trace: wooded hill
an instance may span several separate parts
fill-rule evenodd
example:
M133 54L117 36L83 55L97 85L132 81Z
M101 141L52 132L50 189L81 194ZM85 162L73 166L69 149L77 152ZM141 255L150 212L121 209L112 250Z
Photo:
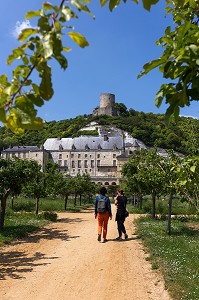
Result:
M69 137L75 137L83 134L79 130L87 124L95 120L100 125L113 125L131 134L133 137L143 141L147 146L154 147L160 147L166 149L173 149L184 154L199 154L199 120L192 118L184 117L180 117L177 121L173 120L168 124L166 123L164 115L158 114L139 112L132 109L127 110L124 104L120 104L120 116L115 117L107 116L102 116L94 117L91 115L87 115L77 116L76 118L57 121L46 122L42 130L36 131L27 131L23 134L18 135L13 133L8 129L4 127L0 127L0 150L1 150L10 146L24 145L28 146L33 145L41 146L47 138L56 137L64 138ZM90 135L90 131L84 132L84 134ZM97 131L93 131L92 135L96 135Z

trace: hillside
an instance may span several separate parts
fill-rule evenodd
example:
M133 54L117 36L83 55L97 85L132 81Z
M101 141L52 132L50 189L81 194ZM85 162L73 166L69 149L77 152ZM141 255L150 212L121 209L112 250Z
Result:
M113 125L130 133L133 137L143 141L147 146L160 147L166 149L173 149L176 151L186 154L198 154L199 150L198 146L199 144L199 120L185 117L179 117L178 121L171 121L168 125L165 121L165 116L160 114L146 113L136 111L132 109L128 110L122 110L120 116L110 117L112 116L97 116L93 117L92 115L77 116L76 118L57 121L46 122L42 130L38 131L27 131L23 134L19 135L14 134L8 129L4 127L0 127L0 150L7 147L17 145L35 145L39 146L43 144L46 139L52 137L76 137L83 133L78 130L95 120L100 125ZM91 133L96 136L97 132L94 131ZM91 132L84 132L84 134L90 134Z

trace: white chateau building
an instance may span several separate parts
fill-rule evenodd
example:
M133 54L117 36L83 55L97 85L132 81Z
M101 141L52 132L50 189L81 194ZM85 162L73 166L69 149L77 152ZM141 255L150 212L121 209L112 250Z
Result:
M146 148L143 142L135 139L126 132L123 131L112 126L100 126L95 122L93 122L81 130L93 130L98 131L98 136L87 135L74 138L51 138L47 139L41 148L34 146L18 146L10 147L2 151L1 156L4 158L8 158L16 156L23 159L35 159L41 166L44 171L47 160L51 160L53 163L57 163L61 172L74 176L78 174L88 173L91 177L92 181L104 185L118 185L121 174L122 165L127 161L129 155L133 155L133 152L142 148ZM111 115L111 111L115 112L113 108L115 99L113 94L102 94L100 97L100 108L95 110L95 114L107 114Z

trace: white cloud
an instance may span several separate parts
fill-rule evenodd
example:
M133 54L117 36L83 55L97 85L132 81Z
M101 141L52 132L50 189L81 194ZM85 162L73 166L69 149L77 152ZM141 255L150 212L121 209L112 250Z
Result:
M28 20L26 21L22 21L24 22L17 21L16 26L15 24L15 28L12 33L15 38L17 39L19 35L23 29L32 27L29 21Z

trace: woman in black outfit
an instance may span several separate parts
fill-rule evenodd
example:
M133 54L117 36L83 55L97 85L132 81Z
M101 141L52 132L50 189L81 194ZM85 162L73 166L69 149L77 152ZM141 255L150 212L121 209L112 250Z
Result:
M128 237L124 224L125 219L125 215L127 200L126 196L124 196L124 194L123 190L119 190L115 199L115 204L117 207L116 218L118 231L119 235L116 239L117 240L122 240L122 233L124 233L124 236L126 240Z

